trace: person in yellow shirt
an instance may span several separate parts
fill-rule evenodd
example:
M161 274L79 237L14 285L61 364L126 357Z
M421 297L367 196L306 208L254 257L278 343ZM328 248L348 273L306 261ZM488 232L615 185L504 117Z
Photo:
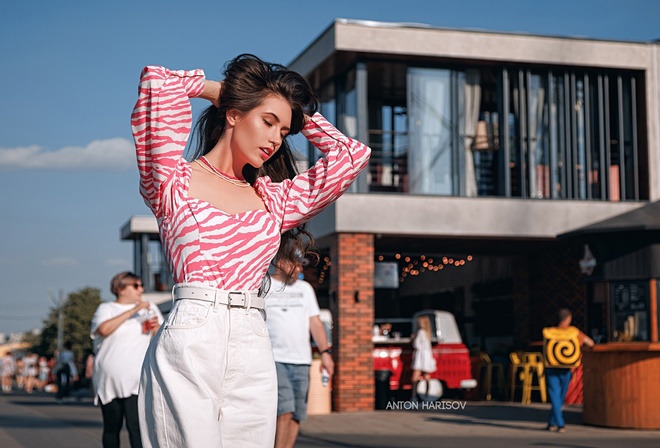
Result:
M551 403L551 409L547 429L550 431L561 432L565 432L565 423L562 410L568 388L571 378L572 372L570 367L546 367L545 371L547 388L548 395ZM572 314L570 310L563 308L558 311L558 322L557 329L572 329L577 330L578 334L579 348L583 346L589 347L593 347L595 343L591 338L576 328L571 326Z

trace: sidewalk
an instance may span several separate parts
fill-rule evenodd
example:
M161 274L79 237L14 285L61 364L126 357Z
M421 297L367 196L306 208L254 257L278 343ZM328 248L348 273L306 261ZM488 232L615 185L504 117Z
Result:
M466 448L483 447L551 447L608 448L633 446L647 448L660 446L660 431L616 430L581 425L581 408L570 406L565 410L568 432L561 434L544 431L549 408L548 404L535 404L524 406L517 403L499 402L455 402L457 407L464 403L464 410L388 410L352 413L336 413L319 416L311 416L302 425L296 448L434 448L441 446ZM32 394L16 393L9 395L0 395L0 448L88 448L101 446L102 419L100 409L94 407L89 399L58 405L52 395L38 393ZM122 436L122 447L130 447L124 430Z
M568 432L562 434L545 431L550 404L522 405L518 403L502 402L469 402L464 402L465 408L461 410L387 410L359 413L337 413L321 416L312 416L302 424L296 448L327 447L355 447L420 448L444 446L465 448L482 447L617 447L660 447L660 431L626 430L586 426L581 423L581 406L567 406L564 412Z

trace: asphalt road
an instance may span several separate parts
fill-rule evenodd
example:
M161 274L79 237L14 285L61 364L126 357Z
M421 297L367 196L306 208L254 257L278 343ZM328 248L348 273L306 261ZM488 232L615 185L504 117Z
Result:
M302 425L296 448L412 448L443 447L474 448L521 447L616 448L627 447L660 448L660 431L620 430L581 425L581 408L569 406L565 411L568 432L561 434L544 431L549 405L535 403L525 406L516 403L500 402L462 402L465 408L457 409L446 406L423 410L388 410L353 413L334 413L327 415L311 416ZM31 394L16 393L8 395L0 395L0 448L79 448L101 447L102 422L100 409L94 407L89 399L57 405L52 395L40 393ZM122 447L129 447L127 435L122 431Z

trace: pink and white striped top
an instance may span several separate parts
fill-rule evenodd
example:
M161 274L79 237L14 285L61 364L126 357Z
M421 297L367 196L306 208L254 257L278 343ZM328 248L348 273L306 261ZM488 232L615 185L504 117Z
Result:
M267 210L254 210L236 214L229 214L203 201L187 196L192 167L182 156L190 134L192 122L190 98L200 96L206 76L202 70L174 71L161 67L149 66L142 71L139 89L139 97L132 114L131 121L137 152L141 194L158 220L161 240L168 258L175 283L196 283L227 290L257 290L280 243L280 234L308 220L334 201L348 188L368 162L370 154L368 147L342 134L319 114L315 114L305 125L302 134L326 156L292 180L276 183L266 176L255 181L255 189L264 202Z

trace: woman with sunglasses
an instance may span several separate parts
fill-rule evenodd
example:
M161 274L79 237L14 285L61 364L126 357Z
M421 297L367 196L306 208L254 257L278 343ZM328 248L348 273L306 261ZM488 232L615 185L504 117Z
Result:
M282 66L246 54L229 61L222 81L207 80L202 70L178 71L149 66L142 71L138 100L131 117L143 198L158 220L160 235L175 281L173 309L150 346L145 359L139 399L140 419L145 447L270 447L274 445L277 404L277 381L272 349L265 321L263 280L281 242L287 250L283 257L293 260L296 254L306 254L311 236L300 226L340 196L369 162L370 148L342 134L317 112L318 102L309 83L302 76ZM325 155L306 171L296 175L296 162L288 146L288 136L300 133ZM203 98L212 104L202 112L197 128L199 137L191 163L182 157L192 127L191 98Z
M122 272L113 277L110 286L111 291L116 297L116 301L100 303L92 319L91 330L95 354L93 376L94 399L95 405L101 405L103 421L103 431L102 442L104 448L120 446L120 431L125 420L132 448L142 447L139 426L137 398L142 363L152 336L158 329L164 318L156 305L141 299L144 289L140 278L131 272Z

